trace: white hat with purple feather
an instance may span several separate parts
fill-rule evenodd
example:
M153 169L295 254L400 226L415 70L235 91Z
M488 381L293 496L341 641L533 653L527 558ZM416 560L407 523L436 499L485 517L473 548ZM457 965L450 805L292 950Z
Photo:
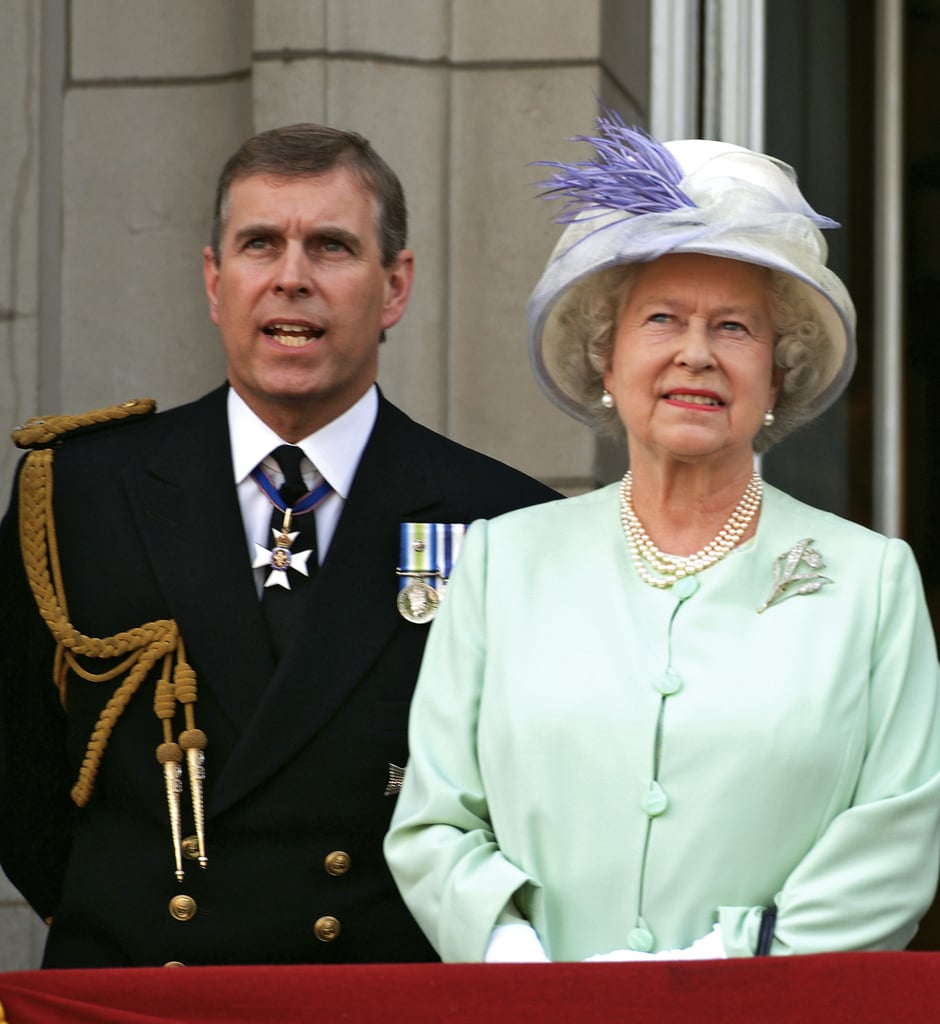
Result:
M543 196L567 200L556 220L567 225L528 303L529 357L540 386L555 404L582 422L598 425L598 406L572 367L587 356L574 351L569 325L585 289L606 269L651 261L671 253L699 253L756 264L790 276L811 329L812 382L792 397L790 413L770 443L793 427L818 415L836 399L848 382L855 364L855 308L841 279L826 266L828 248L820 228L836 228L839 224L816 213L804 199L792 168L779 160L735 145L709 140L656 141L640 129L628 127L614 112L598 118L599 137L575 137L595 147L593 160L569 164L545 162L556 174L544 183Z

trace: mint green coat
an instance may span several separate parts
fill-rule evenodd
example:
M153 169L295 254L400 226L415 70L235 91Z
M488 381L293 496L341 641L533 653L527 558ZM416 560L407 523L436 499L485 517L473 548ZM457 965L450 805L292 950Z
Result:
M777 902L774 954L904 948L936 891L940 842L940 673L920 577L908 545L809 507L766 485L757 536L685 585L657 591L637 577L619 521L618 488L614 485L586 495L516 512L472 526L430 637L411 713L409 765L385 851L405 901L444 961L480 961L495 923L510 902L533 924L552 960L573 960L645 943L655 950L686 947L719 921L726 950L734 957L753 953L762 907ZM772 590L776 561L805 539L810 549L792 571L832 580L800 595L794 582L760 613Z

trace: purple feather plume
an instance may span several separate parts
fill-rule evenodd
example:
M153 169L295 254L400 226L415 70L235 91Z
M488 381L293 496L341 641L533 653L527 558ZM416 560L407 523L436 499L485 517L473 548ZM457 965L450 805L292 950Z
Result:
M673 155L660 143L640 128L628 127L616 111L608 111L606 116L598 116L599 137L575 136L574 141L591 143L596 151L595 159L571 164L543 161L535 165L555 168L560 173L540 183L547 190L540 194L548 198L563 198L567 200L556 220L560 223L569 223L574 220L601 216L612 211L635 215L666 212L695 205L679 187L683 172Z

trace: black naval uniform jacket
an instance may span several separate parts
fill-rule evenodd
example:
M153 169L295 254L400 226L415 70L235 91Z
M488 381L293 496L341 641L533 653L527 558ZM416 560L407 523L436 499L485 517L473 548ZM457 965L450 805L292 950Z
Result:
M52 919L43 967L187 964L387 962L437 959L401 901L382 857L382 842L396 798L386 794L391 765L405 766L407 711L429 626L405 622L396 607L400 522L467 522L558 496L542 484L414 423L384 399L324 563L308 591L308 624L276 667L270 650L233 483L224 387L191 404L130 423L64 439L55 454L53 503L70 621L84 634L103 638L160 618L175 618L199 681L195 725L206 732L207 869L187 859L182 883L175 878L163 773L154 753L163 736L153 708L153 674L128 703L105 750L91 800L79 810L68 797L96 719L117 684L86 681L70 672L64 712L52 681L53 642L28 589L18 545L16 495L0 531L0 857L5 872L39 914ZM183 837L194 831L187 785L183 782ZM186 920L169 907L182 894Z

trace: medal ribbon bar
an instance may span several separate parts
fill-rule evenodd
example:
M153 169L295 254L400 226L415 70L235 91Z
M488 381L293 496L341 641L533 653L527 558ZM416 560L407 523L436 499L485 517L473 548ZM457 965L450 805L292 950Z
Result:
M459 553L467 527L461 523L402 523L400 529L400 553L397 574L399 578L399 612L409 621L420 623L430 621L436 613L438 604Z

